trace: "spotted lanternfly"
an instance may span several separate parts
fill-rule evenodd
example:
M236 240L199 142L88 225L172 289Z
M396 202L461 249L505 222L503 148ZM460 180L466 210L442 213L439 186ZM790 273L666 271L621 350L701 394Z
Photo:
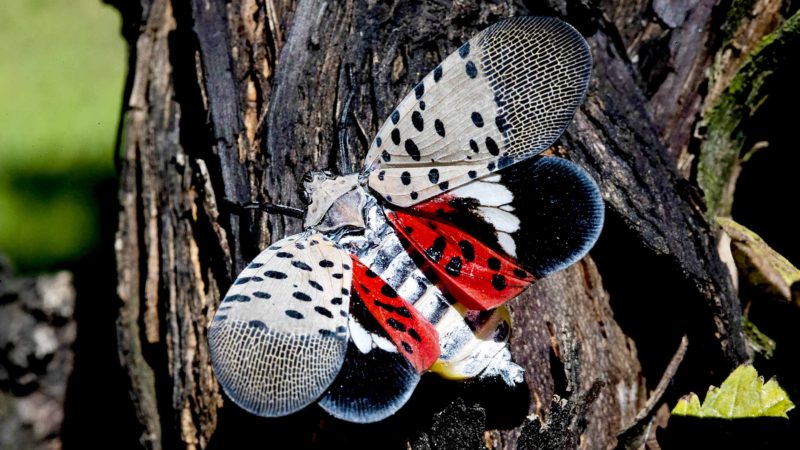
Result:
M376 135L361 172L337 177L328 172L310 172L303 181L307 204L303 232L278 241L260 254L240 273L217 310L208 334L213 368L225 392L238 405L255 414L272 417L290 414L316 401L331 415L351 422L374 422L395 413L410 397L423 372L430 371L452 380L497 375L511 385L522 381L524 371L512 362L507 343L512 326L504 303L518 295L534 281L570 265L586 254L599 235L603 219L603 204L596 184L577 166L561 158L536 156L558 139L584 97L590 76L591 56L586 42L572 27L554 18L522 17L500 21L476 35L427 75L398 105Z

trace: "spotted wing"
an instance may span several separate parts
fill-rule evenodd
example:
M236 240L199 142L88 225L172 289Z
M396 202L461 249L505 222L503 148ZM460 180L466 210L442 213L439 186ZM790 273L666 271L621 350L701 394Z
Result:
M578 166L564 159L553 157L538 157L513 166L411 207L405 212L457 226L459 233L466 233L492 250L511 258L538 279L567 267L583 257L594 244L599 236L604 219L604 207L602 197L596 183ZM415 236L406 236L413 241Z
M281 240L257 256L238 276L217 310L209 331L209 346L214 371L224 390L235 403L254 414L271 417L289 414L306 406L317 399L332 383L343 364L349 336L347 322L352 271L349 255L322 235L308 232Z
M390 203L399 206L410 206L534 156L549 147L561 134L584 97L591 71L591 54L585 41L577 31L558 19L541 17L518 17L501 21L480 32L447 58L418 84L401 102L379 131L367 155L364 172L370 187Z
M492 249L477 239L452 224L433 218L426 219L403 211L392 211L387 213L389 220L406 243L407 249L428 278L434 280L459 302L469 309L476 310L485 310L496 307L517 296L534 281L534 277L517 264L514 260Z
M345 363L336 380L320 402L320 406L335 417L352 422L365 423L383 420L396 412L410 397L422 374L433 366L440 354L439 337L435 328L410 304L376 274L354 258L353 263L353 279L350 326L350 342Z

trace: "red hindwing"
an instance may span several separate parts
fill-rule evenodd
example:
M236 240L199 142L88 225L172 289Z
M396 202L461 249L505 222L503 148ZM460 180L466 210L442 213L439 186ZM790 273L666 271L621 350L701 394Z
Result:
M382 326L400 352L405 356L418 372L422 373L429 369L438 358L440 353L438 334L433 325L429 322L410 304L398 295L396 291L366 266L353 257L353 288L369 311Z
M484 310L496 307L517 296L535 280L533 276L508 257L493 250L462 230L448 223L432 219L423 218L400 211L387 211L388 218L396 230L416 251L425 257L415 259L425 263L422 269L428 273L433 272L439 284L459 302L469 309Z

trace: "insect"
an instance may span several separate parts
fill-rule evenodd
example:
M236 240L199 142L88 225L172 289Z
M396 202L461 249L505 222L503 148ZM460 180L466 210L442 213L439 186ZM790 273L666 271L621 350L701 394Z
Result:
M452 379L498 376L511 385L523 381L523 369L514 364L507 344L512 326L505 304L536 280L566 267L585 255L597 239L603 222L603 204L597 185L581 168L561 158L537 156L559 137L585 96L591 69L591 56L585 40L572 27L555 18L519 17L500 21L476 35L443 61L404 98L376 134L361 172L344 175L312 171L302 180L305 200L304 231L276 242L256 257L239 275L221 303L209 328L209 344L214 371L225 392L236 404L255 414L272 417L290 414L315 402L334 417L353 422L374 422L392 415L408 400L423 373L431 371Z

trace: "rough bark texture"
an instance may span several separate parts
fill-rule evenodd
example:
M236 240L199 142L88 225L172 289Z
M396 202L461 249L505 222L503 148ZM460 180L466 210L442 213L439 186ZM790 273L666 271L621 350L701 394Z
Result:
M64 419L67 382L73 368L74 355L71 347L76 337L76 323L73 316L76 296L71 274L65 271L37 277L15 277L0 254L0 448L11 450L20 449L59 449L63 445L60 433Z
M303 1L141 0L120 5L132 51L121 146L120 216L116 245L120 305L118 323L119 355L128 375L143 448L234 448L240 443L264 442L293 448L334 446L400 448L530 448L544 444L602 448L616 445L616 433L629 428L666 368L683 335L689 338L688 352L664 401L691 390L701 391L747 357L740 322L741 310L728 274L716 254L713 231L702 213L702 194L690 180L694 129L710 96L706 70L715 63L714 87L735 72L742 59L723 56L731 41L760 39L776 22L764 20L751 35L741 30L756 22L744 12L720 34L718 24L728 22L729 1L685 0L505 2ZM301 229L299 220L277 216L231 213L228 203L258 200L300 206L295 188L308 169L357 170L374 131L411 86L468 37L500 18L528 14L561 15L588 38L594 57L594 73L587 100L554 151L582 164L598 181L607 204L607 225L592 257L538 284L512 303L515 328L512 344L515 359L526 368L526 387L511 393L500 386L446 382L427 376L408 406L387 422L360 427L332 420L313 407L291 417L271 420L256 418L236 408L220 392L209 363L206 330L215 308L236 273L270 241ZM353 93L352 123L348 126L349 154L337 147L337 125L345 97ZM768 1L735 2L747 12ZM541 419L526 423L527 414L536 413Z

